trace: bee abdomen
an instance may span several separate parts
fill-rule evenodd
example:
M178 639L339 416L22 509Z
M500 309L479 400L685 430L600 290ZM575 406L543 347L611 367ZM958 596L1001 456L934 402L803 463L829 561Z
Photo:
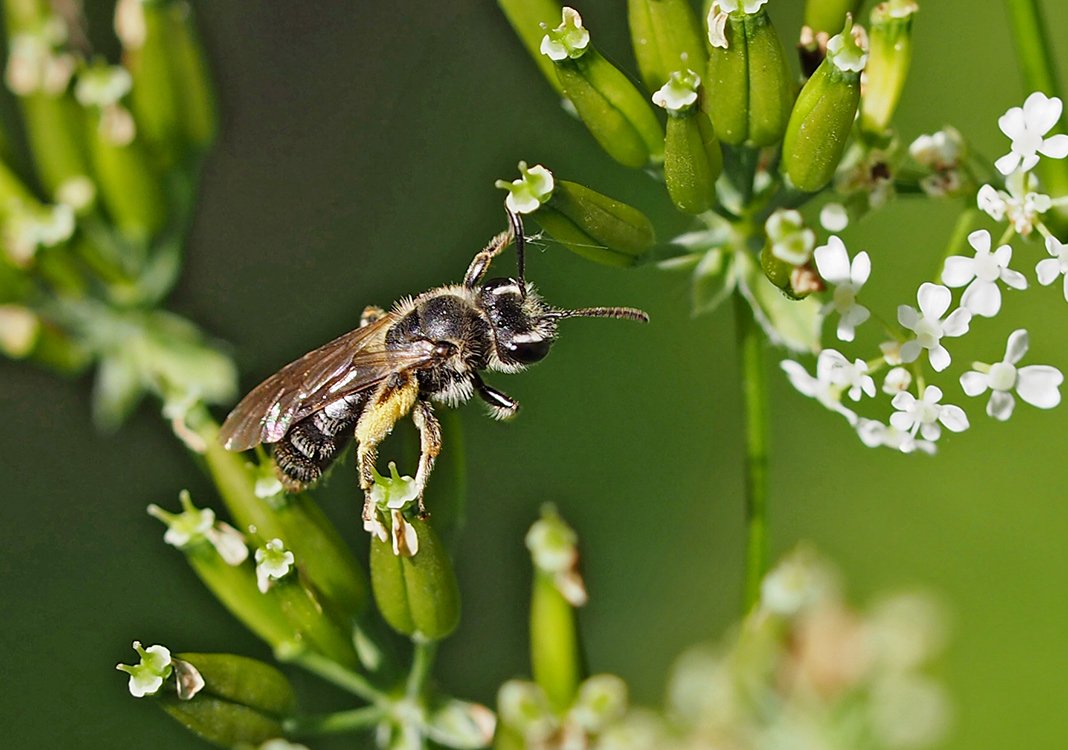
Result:
M280 480L288 491L299 491L318 480L343 449L351 436L366 398L363 394L355 394L332 404L299 422L291 428L282 440L275 444L273 453Z

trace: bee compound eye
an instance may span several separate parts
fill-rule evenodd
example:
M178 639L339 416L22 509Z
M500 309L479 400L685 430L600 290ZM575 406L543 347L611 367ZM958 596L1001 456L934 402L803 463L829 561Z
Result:
M528 364L539 361L547 355L553 342L549 339L539 337L526 339L514 340L506 346L508 358L521 363Z

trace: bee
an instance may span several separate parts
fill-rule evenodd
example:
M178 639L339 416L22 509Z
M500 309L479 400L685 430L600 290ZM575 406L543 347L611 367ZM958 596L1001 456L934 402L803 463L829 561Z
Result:
M502 419L514 416L520 404L483 380L481 371L515 373L544 358L557 337L557 322L565 318L594 317L649 321L646 312L628 307L593 307L569 310L550 307L524 278L524 237L521 217L509 211L509 228L492 239L471 261L461 284L449 284L399 301L390 312L371 306L364 310L359 327L302 356L265 380L240 401L221 426L220 439L226 450L243 451L260 444L271 444L278 477L287 491L298 492L318 480L353 436L356 441L359 482L365 496L363 519L369 525L375 509L371 498L378 448L399 420L410 414L420 436L420 453L415 480L420 514L425 512L422 495L441 447L441 428L432 408L435 403L456 407L477 396L488 406L491 417ZM483 280L493 260L514 241L517 260L517 277Z

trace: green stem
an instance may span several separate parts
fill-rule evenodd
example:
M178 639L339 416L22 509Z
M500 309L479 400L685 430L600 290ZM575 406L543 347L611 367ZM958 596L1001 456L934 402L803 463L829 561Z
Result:
M381 721L385 714L378 706L368 706L360 708L323 715L296 717L285 721L283 725L287 735L308 736L324 735L360 731L373 727Z
M759 600L761 582L768 568L767 498L767 410L768 396L762 335L747 301L742 294L735 292L734 306L736 341L739 353L745 421L745 470L746 567L744 593L744 610L749 611Z
M432 641L418 641L414 642L413 660L406 687L406 696L410 699L416 699L422 695L432 670L438 642Z
M386 696L363 676L341 665L322 655L310 650L305 650L295 654L280 655L279 660L296 664L301 667L377 706L384 704L386 700Z
M1048 96L1061 98L1060 89L1045 20L1038 0L1004 0L1010 23L1010 28L1024 84L1028 91L1040 91ZM1046 158L1041 160L1037 168L1045 192L1054 196L1068 195L1068 165L1064 161ZM1068 225L1068 211L1057 210L1056 215L1061 226ZM1054 128L1054 132L1065 132L1063 116L1061 122Z

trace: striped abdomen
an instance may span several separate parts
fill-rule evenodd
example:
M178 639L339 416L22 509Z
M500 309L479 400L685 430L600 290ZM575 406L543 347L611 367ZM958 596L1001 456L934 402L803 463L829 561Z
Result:
M279 477L286 489L292 492L299 491L319 479L352 437L354 428L369 397L370 392L359 392L338 400L294 425L287 433L283 439L274 445L273 454Z

